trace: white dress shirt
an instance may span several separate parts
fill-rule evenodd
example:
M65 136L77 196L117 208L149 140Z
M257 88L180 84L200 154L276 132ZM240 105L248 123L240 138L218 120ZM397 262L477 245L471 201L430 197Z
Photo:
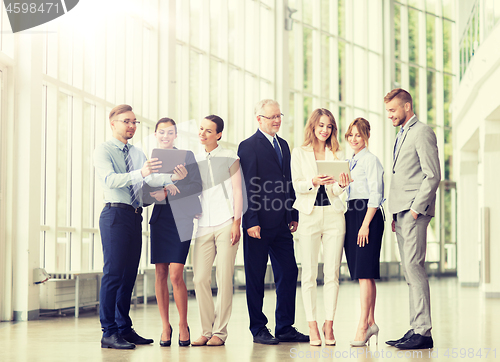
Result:
M230 172L230 168L239 158L235 152L231 150L222 148L220 145L209 153L205 151L195 156L199 165L203 186L203 190L200 198L202 209L202 214L198 221L198 227L212 227L220 225L233 218L234 214L234 204L232 183ZM227 199L222 184L223 183L227 192Z

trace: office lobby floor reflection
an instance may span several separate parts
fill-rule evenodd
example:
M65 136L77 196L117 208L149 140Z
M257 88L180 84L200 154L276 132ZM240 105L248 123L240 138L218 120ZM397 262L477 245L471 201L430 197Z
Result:
M248 328L248 316L244 290L235 290L232 317L228 328L229 336L224 347L178 347L178 316L174 301L170 302L171 322L174 329L172 346L161 348L158 343L161 329L161 324L156 304L132 306L131 315L136 330L142 335L155 340L153 345L137 346L135 350L100 349L100 324L95 309L82 312L77 320L69 310L66 316L44 316L39 320L27 322L0 322L0 361L46 361L55 362L84 361L88 362L109 361L164 361L243 362L247 361L324 360L341 359L363 361L367 360L436 361L452 360L473 361L500 361L500 299L484 299L479 288L461 288L456 278L434 278L430 280L431 288L434 350L400 351L385 344L386 340L400 338L408 329L408 288L404 281L377 282L376 322L380 329L378 347L373 336L371 346L363 348L350 348L349 341L354 338L359 316L359 289L357 283L345 282L341 284L334 328L337 346L312 347L307 343L283 343L272 346L254 344ZM189 319L192 340L199 337L200 331L198 312L195 297L189 296ZM275 289L266 289L264 310L269 319L269 325L274 335L274 319ZM300 289L297 288L296 326L302 333L309 333L303 310ZM323 324L322 297L322 287L318 289L318 323Z

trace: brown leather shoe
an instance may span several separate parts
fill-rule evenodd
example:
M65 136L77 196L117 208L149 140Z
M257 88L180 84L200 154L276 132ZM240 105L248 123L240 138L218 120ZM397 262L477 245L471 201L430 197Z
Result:
M208 341L209 341L207 337L203 336L201 336L196 340L191 342L191 345L194 346L202 346L206 345Z
M224 345L225 342L218 337L214 335L215 336L212 336L210 340L206 343L208 347L209 346L220 346Z

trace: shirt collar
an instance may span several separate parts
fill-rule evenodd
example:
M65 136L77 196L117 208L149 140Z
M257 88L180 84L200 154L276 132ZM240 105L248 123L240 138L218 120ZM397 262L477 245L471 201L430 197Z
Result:
M206 150L204 150L205 154L205 156L207 159L210 155L210 157L215 157L217 153L221 150L222 147L220 145L216 145L218 146L210 152L206 152Z
M366 146L364 149L357 153L358 154L353 155L353 159L358 160L368 153L368 150Z
M114 137L112 137L110 141L122 151L123 151L124 148L126 144L128 148L129 150L134 146L129 143L125 144L116 138Z
M276 138L276 139L279 145L279 143L277 139L277 134L273 137L265 132L263 131L259 128L259 130L271 143L272 145L273 143L274 138Z

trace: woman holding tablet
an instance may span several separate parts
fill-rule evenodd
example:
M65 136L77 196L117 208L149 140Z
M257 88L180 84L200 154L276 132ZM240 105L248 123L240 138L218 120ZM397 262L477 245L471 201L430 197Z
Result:
M166 174L158 174L153 177L153 181L147 183L151 186L159 186L163 188L150 194L156 201L150 221L151 243L151 263L155 264L155 287L158 306L163 327L159 345L163 347L171 345L172 328L169 322L169 293L167 282L169 272L175 300L179 314L179 346L190 346L190 335L187 320L187 291L183 276L184 265L189 251L193 228L193 219L196 215L201 213L201 206L198 197L202 190L202 185L199 170L194 155L190 150L186 152L186 167L176 166L173 176ZM174 141L177 137L177 130L175 121L169 118L162 118L157 123L155 129L155 136L161 149L175 149Z
M293 207L299 211L299 225L297 231L301 248L301 264L302 268L301 285L304 306L309 328L310 344L316 346L322 345L316 317L316 281L318 269L318 256L321 244L323 244L324 276L324 295L325 321L323 325L323 331L326 345L335 345L335 339L333 331L333 323L337 302L339 286L339 269L341 261L345 230L344 205L338 196L343 192L347 183L340 185L330 176L318 175L316 160L334 160L343 159L343 155L339 151L339 144L337 138L337 125L331 112L323 107L313 111L309 118L305 127L305 140L302 146L293 150L291 160L292 181L296 194L296 200ZM347 181L348 177L344 174L343 179Z
M366 345L372 335L377 335L377 345L379 329L374 320L374 311L376 296L376 287L374 279L380 279L380 254L382 238L384 227L384 219L380 208L384 200L384 186L383 177L384 171L379 159L368 150L368 142L370 135L370 126L368 121L363 118L357 118L350 125L345 135L346 139L354 153L350 161L351 177L353 181L348 188L348 209L346 213L346 226L345 251L348 265L352 280L359 279L361 306L361 315L354 341L350 345L356 347Z
M224 148L217 143L221 139L224 126L223 120L215 115L209 115L201 121L199 132L200 143L204 146L204 151L197 155L203 182L203 191L201 195L202 214L198 221L198 228L193 251L193 266L195 291L199 309L202 331L202 335L196 340L192 342L192 346L219 346L224 345L227 335L227 327L231 314L232 306L234 265L240 237L240 229L243 201L241 175L238 155L233 151ZM211 286L211 274L214 261L216 260L217 302L214 308Z

